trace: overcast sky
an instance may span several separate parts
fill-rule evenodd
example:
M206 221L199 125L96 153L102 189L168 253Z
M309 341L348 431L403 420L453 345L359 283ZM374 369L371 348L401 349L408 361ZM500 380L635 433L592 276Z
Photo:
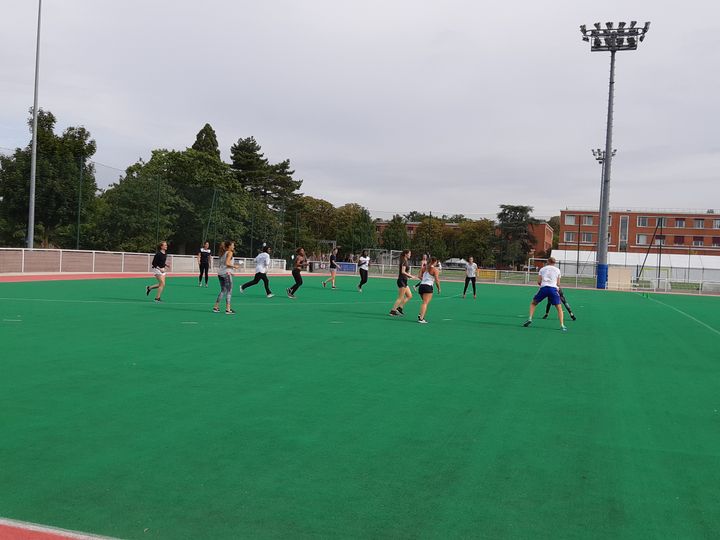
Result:
M600 170L589 149L604 146L610 54L590 52L577 27L599 21L652 21L651 31L637 51L617 54L613 176L610 206L633 208L720 208L720 60L719 5L715 0L644 1L522 0L508 2L389 0L204 0L44 0L41 45L40 106L56 114L59 128L83 124L97 142L96 161L123 169L155 148L186 149L206 122L215 127L224 159L236 139L254 135L271 161L289 158L306 194L340 204L356 201L375 213L416 210L438 213L497 214L499 203L533 205L536 216L548 217L568 206L598 207ZM32 106L37 0L0 0L0 149L27 145L27 109ZM113 171L105 169L97 178L102 186L113 180Z

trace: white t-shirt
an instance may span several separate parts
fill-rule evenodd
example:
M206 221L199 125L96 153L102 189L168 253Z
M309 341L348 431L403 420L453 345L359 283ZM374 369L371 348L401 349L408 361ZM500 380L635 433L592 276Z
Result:
M558 288L557 282L561 275L560 269L553 265L547 265L542 268L539 272L539 276L541 277L541 282L540 286L543 287L550 286L548 287Z
M256 265L255 272L258 273L266 273L271 263L270 255L266 252L262 252L256 256L255 261Z
M368 270L369 263L370 259L369 257L362 257L362 256L358 258L359 264L359 268L364 270Z
M472 263L472 264L468 263L466 266L466 273L467 277L474 277L476 276L476 272L478 267L476 263Z

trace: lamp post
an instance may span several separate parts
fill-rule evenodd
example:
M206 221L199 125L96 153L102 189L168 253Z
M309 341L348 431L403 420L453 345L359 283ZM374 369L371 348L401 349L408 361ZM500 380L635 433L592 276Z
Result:
M585 24L580 26L583 41L591 43L591 52L611 52L606 140L603 162L603 180L601 190L600 213L600 226L598 242L597 265L597 289L607 289L607 280L608 266L607 262L608 242L608 226L609 192L611 174L612 154L612 134L613 118L615 59L616 52L634 50L638 49L638 43L643 41L649 29L650 23L646 22L642 28L637 27L637 21L631 21L629 26L624 22L619 22L616 29L614 22L606 22L604 29L599 21L593 25L593 29L588 30Z
M605 162L605 151L599 148L597 149L592 149L591 151L595 159L601 167L601 173L600 196L602 202L604 188ZM598 225L598 243L600 238L601 234L600 222ZM611 158L614 158L618 150L613 149L611 154ZM609 210L608 212L608 228L609 226Z
M33 111L31 160L30 183L29 197L28 220L26 247L32 249L34 246L34 231L35 209L36 174L37 152L37 134L38 112L38 94L39 72L40 38L42 4L42 0L38 1L38 20L36 52Z

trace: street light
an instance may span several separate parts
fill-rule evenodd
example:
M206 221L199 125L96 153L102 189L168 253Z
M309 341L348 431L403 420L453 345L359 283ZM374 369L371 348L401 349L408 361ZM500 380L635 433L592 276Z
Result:
M601 188L600 215L600 223L597 259L597 289L607 289L607 280L608 266L607 261L608 239L609 193L613 152L611 152L612 142L615 57L616 51L623 51L636 50L639 42L643 41L649 29L650 23L646 22L643 28L636 28L637 21L631 21L629 28L625 22L619 22L616 29L613 22L606 22L604 29L600 22L594 23L594 30L588 30L585 24L580 26L583 41L591 43L591 52L611 52L606 142L603 154L603 180Z

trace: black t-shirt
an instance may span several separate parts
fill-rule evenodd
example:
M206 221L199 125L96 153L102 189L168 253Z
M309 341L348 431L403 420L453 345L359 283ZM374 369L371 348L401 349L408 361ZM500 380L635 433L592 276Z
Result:
M200 264L204 265L208 265L209 263L210 258L211 254L211 250L209 249L201 248L200 251Z
M407 275L406 277L405 273L409 273L409 266L408 266L406 261L404 261L400 263L399 268L399 272L398 279L407 280Z
M159 269L165 268L166 264L167 254L162 252L158 251L155 255L152 262L152 267L155 268L161 268Z
M337 268L336 259L337 259L335 255L331 255L330 258L330 267L331 269L335 269Z

